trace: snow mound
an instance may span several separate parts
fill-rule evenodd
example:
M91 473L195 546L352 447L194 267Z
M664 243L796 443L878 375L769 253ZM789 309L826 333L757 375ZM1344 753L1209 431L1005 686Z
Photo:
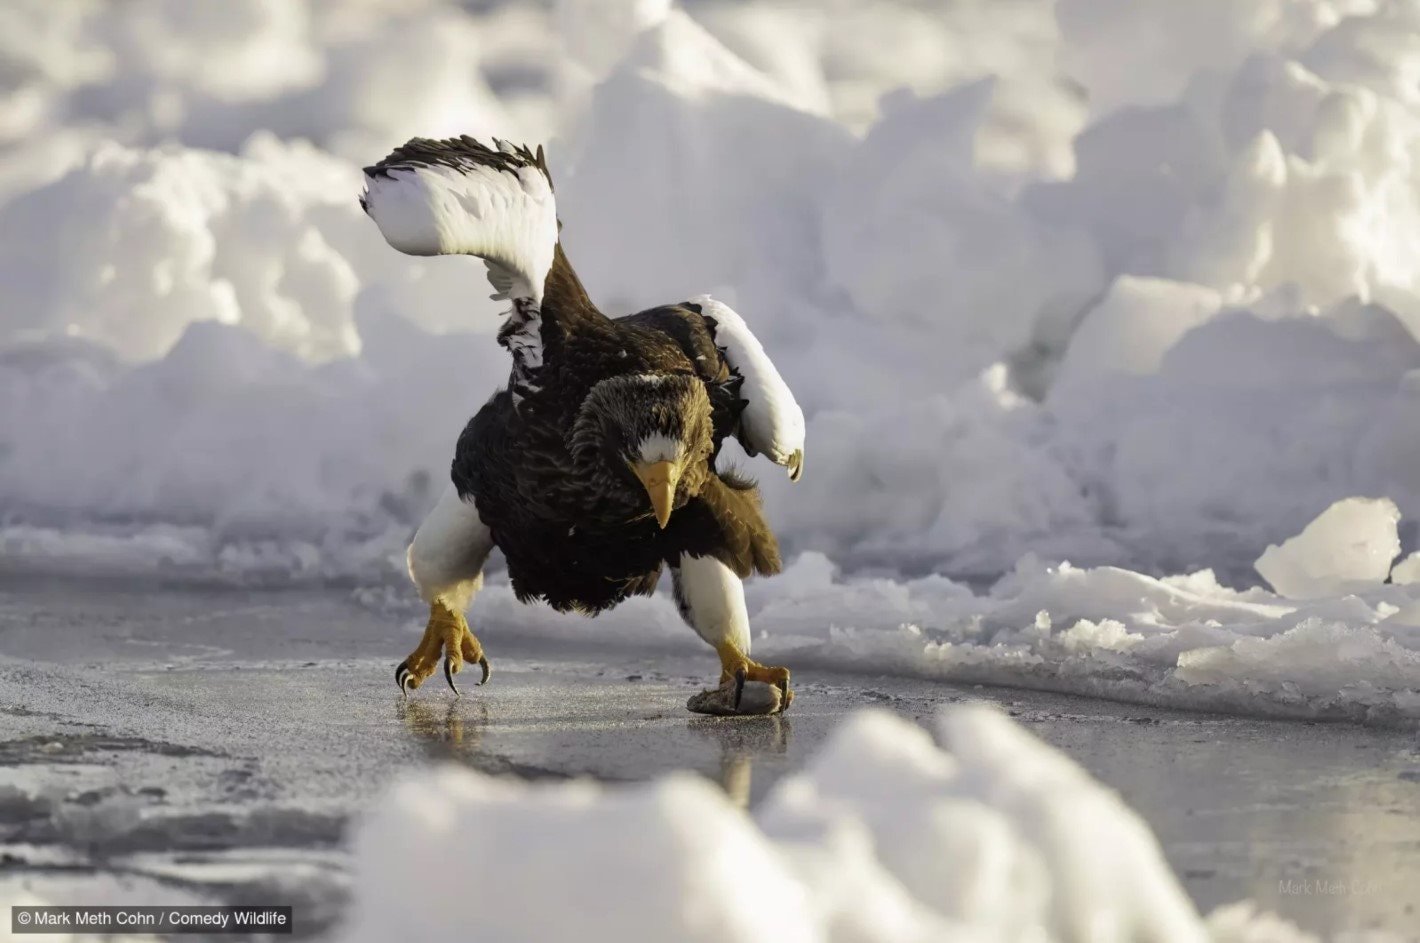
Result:
M861 312L934 349L938 383L967 378L1028 342L1038 321L1062 317L1081 307L1098 290L1102 277L1094 245L1074 227L1043 222L993 185L978 164L974 144L995 89L994 82L984 80L925 100L901 92L883 100L884 115L850 152L824 201L822 228L823 258L830 284L843 290Z
M138 146L173 141L200 147L237 151L252 131L265 128L285 138L302 137L353 159L416 134L448 134L483 125L501 134L512 131L519 122L489 88L507 56L518 56L530 24L495 15L476 19L453 5L436 2L293 5L274 0L235 0L204 10L179 0L143 0L121 7L92 3L55 5L42 0L20 0L7 6L2 50L19 78L8 96L0 98L0 143L36 136L66 124L99 126L118 141ZM533 125L545 123L545 107L517 110ZM524 82L548 85L525 70Z
M1256 562L1256 569L1280 595L1291 598L1311 598L1356 592L1384 583L1401 548L1397 528L1401 513L1390 499L1350 498L1334 503L1296 536L1279 545L1271 545Z
M1068 357L1060 381L1045 402L1055 424L1052 440L1064 465L1098 502L1098 511L1114 524L1109 533L1131 550L1128 566L1140 561L1166 573L1210 565L1238 582L1250 578L1250 565L1267 546L1296 534L1326 506L1359 493L1389 497L1406 516L1420 515L1420 491L1408 469L1416 456L1413 371L1420 367L1420 346L1392 311L1348 301L1314 313L1296 307L1290 299L1273 297L1247 310L1225 307L1216 316L1182 334L1163 353L1156 370L1143 375L1103 371L1087 374L1074 370ZM1162 305L1150 306L1162 318Z
M349 313L360 283L349 259L333 246L323 230L357 225L358 206L330 217L332 210L346 204L356 182L346 167L308 148L290 148L268 139L256 145L247 159L186 150L137 151L110 144L98 147L80 168L7 204L0 213L0 279L26 303L8 314L1 339L7 343L61 335L96 341L133 360L165 355L187 323L206 320L243 325L272 346L318 360L354 353L360 345Z
M734 55L684 12L677 10L639 34L625 57L592 95L578 135L568 149L574 172L557 196L568 255L598 302L614 313L624 313L708 292L730 304L772 311L780 305L784 286L815 284L823 279L814 226L818 197L852 137L828 118L809 112L787 90Z
M615 313L710 291L742 312L774 358L805 410L816 465L803 487L770 482L765 498L788 551L828 552L840 564L985 577L1009 570L1025 553L1158 572L1213 566L1234 577L1323 508L1354 493L1383 495L1419 515L1420 183L1406 157L1420 137L1404 79L1415 22L1386 6L1311 0L1283 5L1166 4L1042 0L935 12L877 3L834 17L776 4L563 3L557 13L450 3L317 5L238 0L217 12L146 0L125 7L12 4L4 40L17 82L0 102L0 354L25 360L5 389L44 422L20 418L1 429L0 494L18 526L89 528L291 519L291 532L262 533L289 559L319 550L313 573L369 558L310 522L357 493L365 517L381 495L405 495L411 468L441 478L457 424L504 376L495 347L447 371L442 393L423 358L438 343L391 322L412 321L429 332L492 332L495 310L467 259L406 260L380 242L353 199L360 163L413 133L502 133L550 143L568 252L599 302ZM200 422L205 379L168 362L192 323L216 322L256 336L291 414L308 422L300 438L260 407L231 406L238 454L200 459L160 445L156 430ZM155 472L115 481L114 463L77 460L97 401L112 428L140 428ZM373 372L383 413L398 428L391 442L353 422L313 422L350 394L352 376ZM297 469L288 484L269 474L248 488L255 457L281 455ZM353 529L392 546L407 537L401 521ZM218 560L226 534L196 539L188 560ZM161 396L124 396L143 374L164 376ZM175 462L187 466L184 488L153 490ZM547 55L560 22L568 56Z
M643 939L749 943L769 938L820 943L1042 940L1105 943L1144 939L1196 943L1209 939L1209 931L1181 890L1146 825L1111 791L991 708L972 706L946 711L936 725L940 748L924 730L885 712L864 711L843 723L803 772L781 782L751 819L716 788L680 773L639 787L604 787L585 782L549 785L496 780L465 769L447 768L398 784L356 834L355 911L342 939L354 943L410 936L432 943L465 939L470 928L499 941L576 939L592 942ZM1234 939L1249 925L1285 926L1235 909L1226 918Z

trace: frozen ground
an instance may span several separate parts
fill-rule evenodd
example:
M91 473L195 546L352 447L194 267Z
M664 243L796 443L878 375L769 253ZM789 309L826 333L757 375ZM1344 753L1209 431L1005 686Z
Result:
M403 773L431 783L430 761L450 759L477 770L542 780L586 775L617 784L688 768L722 784L735 801L759 807L774 784L806 763L852 709L875 705L924 723L944 704L983 701L999 704L1030 731L1081 763L1144 816L1188 895L1204 911L1248 897L1317 934L1377 926L1408 935L1420 917L1420 753L1411 734L1336 724L1265 721L1133 706L1092 699L800 668L793 713L779 719L724 720L692 717L681 707L712 667L709 654L677 655L644 644L597 646L599 624L587 624L586 645L525 641L495 622L485 628L496 671L491 685L455 702L434 686L403 706L393 685L391 665L414 638L408 620L392 620L342 593L205 591L7 579L0 598L0 817L5 893L68 901L171 902L188 898L293 902L306 933L328 926L340 911L351 882L346 825ZM466 837L460 855L480 846Z

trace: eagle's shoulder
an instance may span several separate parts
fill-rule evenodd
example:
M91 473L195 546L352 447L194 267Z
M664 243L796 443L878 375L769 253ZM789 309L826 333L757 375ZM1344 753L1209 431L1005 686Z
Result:
M715 343L713 334L702 315L694 306L677 304L661 306L616 319L615 324L629 329L668 349L673 346L675 352L683 356L695 373L705 379L717 379L724 369L723 358Z

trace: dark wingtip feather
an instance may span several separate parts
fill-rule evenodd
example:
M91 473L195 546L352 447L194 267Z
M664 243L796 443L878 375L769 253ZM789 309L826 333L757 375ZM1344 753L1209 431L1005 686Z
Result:
M489 146L468 135L440 140L420 137L415 137L396 148L382 160L364 168L365 175L372 178L387 177L392 169L410 169L438 165L464 170L471 166L488 166L504 172L516 173L519 168L532 166L537 168L547 179L550 188L552 182L540 144L536 155L525 145L519 145L497 138L491 138L493 146Z

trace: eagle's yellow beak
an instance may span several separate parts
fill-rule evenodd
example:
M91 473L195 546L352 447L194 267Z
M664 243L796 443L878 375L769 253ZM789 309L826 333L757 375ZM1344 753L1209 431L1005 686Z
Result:
M675 492L681 469L672 461L661 461L656 463L634 462L631 466L633 471L646 489L659 526L663 529L667 526L673 507Z

